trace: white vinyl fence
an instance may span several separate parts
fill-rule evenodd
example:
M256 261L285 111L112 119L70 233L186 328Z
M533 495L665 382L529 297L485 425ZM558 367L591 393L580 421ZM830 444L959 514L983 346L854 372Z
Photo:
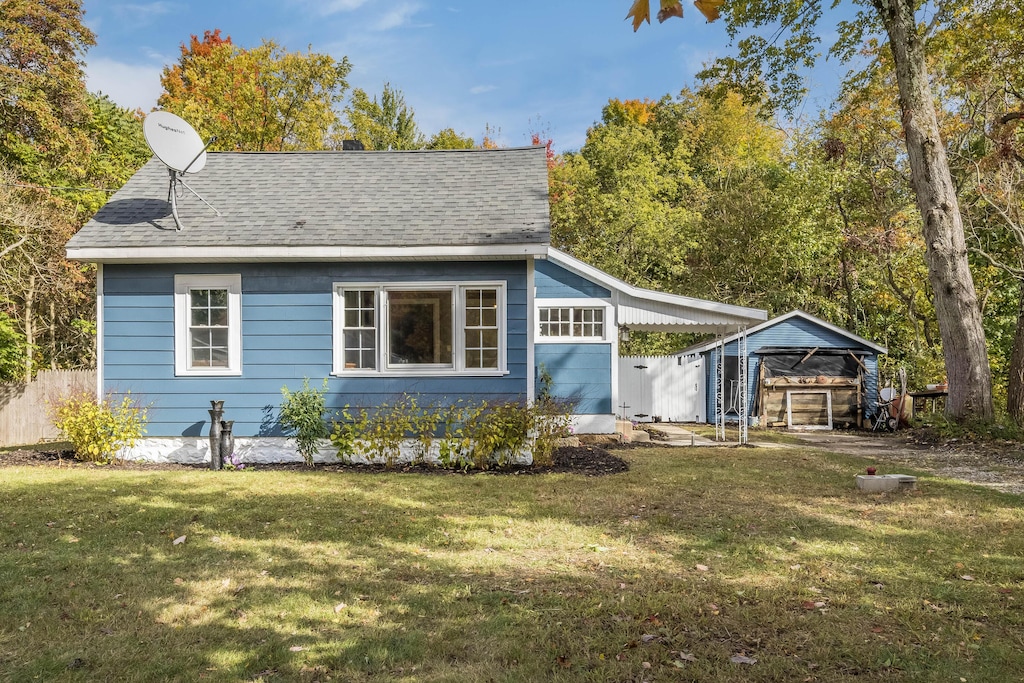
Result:
M0 446L27 445L58 438L58 433L51 423L47 404L61 397L84 392L95 395L97 378L96 370L56 370L39 372L29 384L0 384Z
M646 422L658 419L665 422L706 422L706 384L704 372L704 360L700 357L691 358L659 356L653 357L626 356L619 358L619 405L615 406L615 412L625 418Z

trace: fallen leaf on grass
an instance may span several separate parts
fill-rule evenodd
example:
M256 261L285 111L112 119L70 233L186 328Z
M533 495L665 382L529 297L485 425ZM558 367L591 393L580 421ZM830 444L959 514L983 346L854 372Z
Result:
M334 606L334 611L335 613L339 613L347 607L347 604L342 602Z
M645 645L660 638L656 635L652 634L645 634L641 636L641 640Z
M304 648L301 646L291 646L288 651L294 652L298 652L303 651Z
M187 537L186 535L183 535L173 540L173 545L177 545L181 544L185 542Z
M959 578L966 581L973 581L975 580L973 576L972 575L968 575L964 574L966 575L961 575Z
M698 564L694 567L699 571L700 571L704 572L709 571L709 567L705 565L701 564Z
M675 654L676 658L676 662L680 660L691 662L696 662L697 660L696 656L691 653L677 652Z
M734 655L730 657L730 663L741 664L745 664L752 665L757 663L757 660L754 658L748 657L744 655Z

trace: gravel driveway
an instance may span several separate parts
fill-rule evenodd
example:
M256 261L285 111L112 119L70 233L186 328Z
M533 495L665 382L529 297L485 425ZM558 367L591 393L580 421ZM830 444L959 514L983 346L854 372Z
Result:
M1003 492L1024 495L1024 452L1020 443L1008 441L977 444L952 440L937 444L915 443L912 432L878 435L851 434L834 432L805 432L796 434L804 444L818 449L870 458L882 465L903 465L939 476L986 486Z

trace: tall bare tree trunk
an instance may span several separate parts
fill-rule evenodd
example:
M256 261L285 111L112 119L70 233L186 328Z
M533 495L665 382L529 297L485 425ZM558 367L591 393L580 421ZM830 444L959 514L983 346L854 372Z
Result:
M26 383L31 382L33 373L34 347L35 341L34 336L33 317L34 313L33 311L35 291L35 273L29 277L28 287L25 299L25 321L24 325L26 341L25 378Z
M49 325L50 347L50 366L51 370L57 370L57 355L56 332L56 326L55 305L52 300L49 305Z
M1024 425L1024 282L1019 282L1019 295L1018 316L1013 345L1009 366L1007 393L1007 412L1017 425Z
M980 308L969 267L961 214L939 130L925 60L924 39L915 20L913 0L871 0L886 29L895 64L903 126L911 172L911 182L923 222L927 262L941 338L949 388L946 412L956 420L971 418L991 419L993 413L991 378Z

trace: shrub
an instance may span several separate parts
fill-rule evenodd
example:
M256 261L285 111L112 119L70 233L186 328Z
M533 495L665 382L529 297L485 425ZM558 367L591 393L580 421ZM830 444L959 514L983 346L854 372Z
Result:
M523 450L531 447L535 464L548 465L558 438L569 435L569 406L550 399L542 400L531 406L516 402L494 404L458 402L452 405L420 407L414 397L407 396L393 405L383 404L371 412L363 407L351 413L347 405L334 424L330 438L341 460L349 463L356 452L356 442L362 442L369 453L391 467L397 463L403 439L414 438L414 460L421 461L427 457L432 443L436 438L440 464L444 467L462 469L486 469L511 466Z
M298 452L303 458L307 466L312 466L314 457L318 450L318 442L328 436L328 431L324 417L326 411L325 396L328 386L326 377L320 390L309 386L309 378L305 378L302 390L293 392L286 386L282 387L283 401L280 408L280 422L285 430L294 434Z
M110 399L99 402L90 394L82 393L59 399L52 407L54 425L66 440L72 443L76 457L80 460L105 464L119 459L119 455L124 449L133 447L145 431L145 425L148 419L147 408L140 406L127 392L117 404Z

